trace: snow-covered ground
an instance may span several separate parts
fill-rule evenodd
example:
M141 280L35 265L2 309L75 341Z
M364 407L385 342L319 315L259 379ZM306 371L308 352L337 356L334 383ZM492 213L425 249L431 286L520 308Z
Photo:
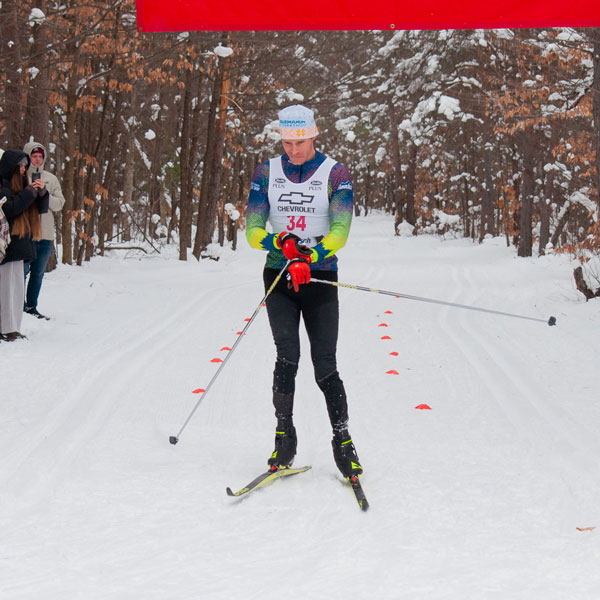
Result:
M169 444L200 397L192 392L207 385L230 347L263 296L260 276L265 254L249 249L242 238L238 252L222 251L221 261L179 262L174 255L115 254L78 267L61 266L45 278L39 309L53 318L42 322L25 314L23 329L29 340L0 344L1 383L0 454L0 598L47 600L168 599L413 600L418 599L583 600L600 598L600 373L598 367L600 303L585 300L575 289L568 257L519 258L498 238L475 246L467 240L394 237L391 217L355 218L348 246L340 252L340 281L537 317L557 316L557 326L340 288L341 321L338 360L349 398L352 433L365 471L362 482L372 508L363 514L334 466L325 404L313 379L306 339L297 383L296 424L300 440L296 465L311 464L313 469L237 500L226 496L225 487L239 488L265 468L275 434L270 394L274 352L265 310L261 310L175 446Z

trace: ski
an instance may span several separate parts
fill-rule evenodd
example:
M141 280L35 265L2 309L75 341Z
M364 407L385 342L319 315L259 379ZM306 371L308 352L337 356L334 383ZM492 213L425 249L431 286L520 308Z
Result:
M232 492L231 488L227 487L226 490L228 496L237 497L248 493L277 479L301 473L311 469L310 465L297 468L286 467L288 468L272 468L258 476L243 488L236 492Z
M361 510L365 511L369 509L369 504L367 500L358 477L357 475L347 478L351 486L359 506Z

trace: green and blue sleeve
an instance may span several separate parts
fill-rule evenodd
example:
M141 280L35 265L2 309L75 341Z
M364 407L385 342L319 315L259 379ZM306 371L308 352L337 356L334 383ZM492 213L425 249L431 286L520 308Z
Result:
M353 213L353 188L348 169L337 162L331 171L328 183L330 200L329 209L329 222L330 226L328 234L313 249L313 256L313 262L319 262L334 256L346 243L350 230ZM314 258L315 253L318 260Z
M275 235L267 231L266 226L269 215L268 182L269 178L269 163L267 162L256 168L252 179L250 193L246 210L246 237L250 246L254 248L269 251L279 250L275 245Z

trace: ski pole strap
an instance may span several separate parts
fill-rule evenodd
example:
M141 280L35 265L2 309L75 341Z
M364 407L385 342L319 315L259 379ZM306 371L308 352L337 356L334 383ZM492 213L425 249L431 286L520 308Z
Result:
M316 278L311 278L311 283L314 282L374 293L393 296L395 297L442 305L504 316L523 319L545 323L551 326L556 325L556 319L553 315L546 320L534 317L516 314L456 303L417 296L394 292L352 284L323 280Z
M182 433L192 418L202 401L206 396L214 383L241 341L258 314L262 306L277 284L292 261L288 260L268 289L262 300L260 301L251 317L239 335L217 370L200 396L198 400L176 436L170 436L169 440L171 444L175 444L179 442L179 437Z

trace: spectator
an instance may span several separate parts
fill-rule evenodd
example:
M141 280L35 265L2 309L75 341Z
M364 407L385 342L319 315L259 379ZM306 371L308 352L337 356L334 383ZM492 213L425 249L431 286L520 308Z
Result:
M36 250L36 259L25 263L24 271L26 284L25 302L24 311L41 319L49 319L37 310L38 300L46 267L51 254L55 236L55 226L53 212L61 211L65 203L60 184L56 176L44 169L47 153L45 147L37 142L31 141L25 145L24 150L30 157L30 165L28 169L29 178L33 181L40 176L49 194L49 211L41 215L42 236L40 240L35 242Z
M0 159L0 198L6 198L3 209L9 224L11 241L6 248L6 254L0 266L0 338L5 341L14 341L25 337L20 332L23 312L24 292L23 280L24 262L35 259L35 248L34 241L41 239L42 232L40 215L48 210L49 195L41 178L30 184L26 172L29 165L29 156L20 150L6 150Z

